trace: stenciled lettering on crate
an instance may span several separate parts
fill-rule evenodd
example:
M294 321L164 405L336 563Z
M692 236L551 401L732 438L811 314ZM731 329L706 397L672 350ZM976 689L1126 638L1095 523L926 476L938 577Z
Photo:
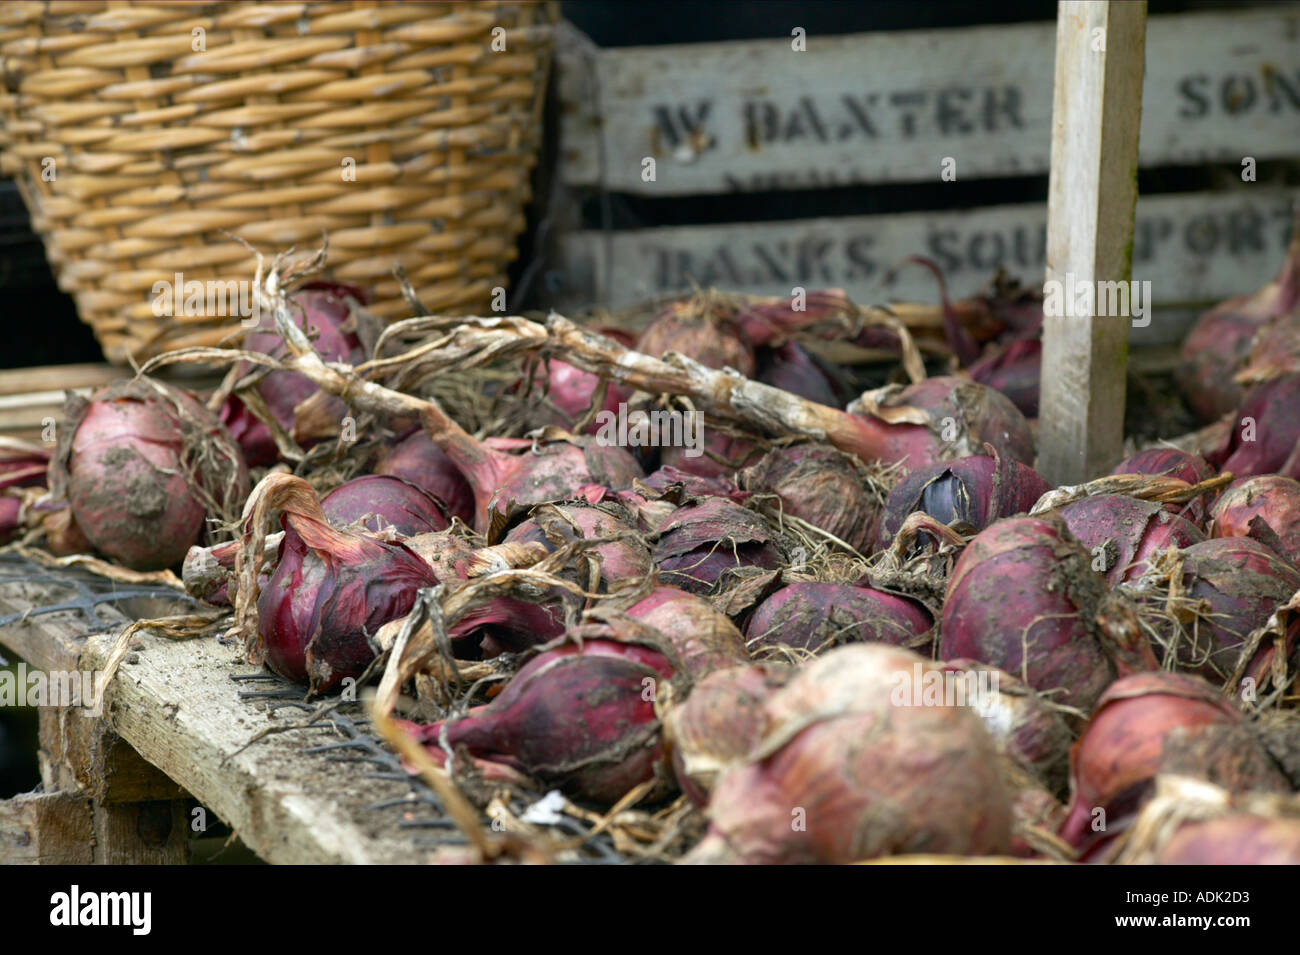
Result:
M1038 24L808 37L806 52L793 51L789 38L704 44L598 49L570 27L561 36L562 174L568 184L643 195L664 196L936 180L945 157L955 160L957 177L980 178L1046 173L1049 162L1055 24ZM1293 158L1300 128L1300 13L1293 8L1151 16L1147 33L1144 103L1140 142L1141 166ZM643 158L656 157L655 181L642 178Z
M614 308L689 289L691 285L787 296L793 287L843 287L862 304L896 301L938 301L934 280L920 268L901 269L888 286L884 278L908 254L930 255L944 270L953 296L976 293L1000 267L1023 280L1041 282L1045 264L1046 204L1018 204L955 212L931 212L604 232L582 231L563 237L560 247L570 300L575 304L601 303ZM1243 188L1228 192L1148 196L1139 199L1133 245L1133 281L1149 281L1152 300L1158 308L1193 308L1258 288L1278 270L1291 228L1292 203L1300 200L1300 191ZM1154 326L1133 331L1134 341L1141 343L1174 342L1184 329Z

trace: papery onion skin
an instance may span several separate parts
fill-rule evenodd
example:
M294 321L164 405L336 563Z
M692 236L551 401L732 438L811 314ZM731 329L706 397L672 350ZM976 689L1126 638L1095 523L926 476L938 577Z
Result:
M643 332L637 342L636 351L661 359L668 352L680 353L711 368L719 369L730 367L746 377L753 377L756 365L753 348L742 336L733 323L710 315L695 315L695 305L688 303L675 303L665 308Z
M1094 555L1094 569L1099 558L1105 561L1105 578L1111 586L1139 578L1156 553L1171 548L1182 549L1201 542L1206 538L1196 526L1167 510L1162 504L1117 494L1089 496L1060 507L1057 512L1077 540Z
M1113 683L1099 700L1086 729L1071 751L1071 802L1069 815L1059 834L1075 848L1093 847L1109 835L1117 834L1146 798L1157 773L1169 772L1206 779L1232 791L1251 789L1285 792L1290 786L1248 729L1242 717L1211 684L1196 677L1163 671L1129 676ZM1104 811L1105 827L1094 828L1099 809Z
M1112 475L1137 474L1171 477L1193 485L1214 477L1215 471L1204 458L1199 455L1172 448L1157 447L1140 451L1126 458L1111 471ZM1198 497L1184 504L1172 503L1165 504L1166 508L1203 529L1206 515L1206 497Z
M1116 674L1093 628L1106 587L1102 576L1091 569L1092 557L1070 534L1060 519L1045 515L1038 517L1012 517L995 523L972 539L956 563L948 583L942 616L940 654L941 658L969 658L995 666L1021 678L1040 692L1056 691L1055 700L1078 707L1090 707Z
M626 611L628 616L656 630L665 637L673 649L683 674L692 678L700 677L714 670L749 662L750 657L740 632L725 614L716 609L709 600L675 587L657 586L650 593L633 603Z
M985 854L1004 854L1010 846L1011 802L997 767L997 750L970 707L895 704L917 672L938 671L937 666L908 651L876 644L857 644L835 649L808 664L765 704L766 727L763 739L747 760L724 771L709 802L710 829L704 840L682 861L763 864L847 863L894 853Z
M773 528L759 515L724 498L708 498L698 503L679 508L662 526L653 552L660 578L664 583L696 594L705 593L728 571L742 567L773 569L779 565L783 557Z
M618 504L593 504L577 501L539 506L530 516L510 531L505 540L509 542L536 541L554 550L560 545L583 539L618 538L607 542L593 545L591 552L600 558L600 577L605 583L643 579L651 573L653 565L649 548L636 535L636 526L631 514ZM579 569L578 574L585 581L585 571Z
M777 591L760 604L746 625L747 640L752 652L762 648L784 646L819 653L839 644L857 642L877 642L910 647L933 628L933 621L921 606L906 598L865 587L823 582L795 582Z

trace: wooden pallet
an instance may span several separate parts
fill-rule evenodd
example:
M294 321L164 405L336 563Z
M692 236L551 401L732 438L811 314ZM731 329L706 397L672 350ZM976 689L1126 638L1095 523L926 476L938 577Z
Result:
M405 783L365 778L363 769L302 752L334 737L327 727L271 735L244 748L258 730L299 720L290 710L273 719L264 707L241 700L235 676L264 673L239 661L235 652L211 639L176 642L147 634L114 679L103 718L89 717L79 707L41 709L41 765L44 793L0 802L0 862L57 863L178 863L186 861L199 808L227 822L259 857L271 863L416 863L428 860L431 852L400 827L401 809L366 811L366 805L388 798L398 801L410 792ZM130 618L109 606L100 606L106 627L89 627L79 614L68 612L33 617L0 629L0 647L45 673L101 669L117 635ZM58 586L0 583L0 616L31 611L61 598Z

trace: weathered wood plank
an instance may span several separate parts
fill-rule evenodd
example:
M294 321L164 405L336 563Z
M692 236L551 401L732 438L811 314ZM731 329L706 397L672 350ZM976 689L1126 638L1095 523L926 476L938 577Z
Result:
M1096 290L1087 304L1068 291L1078 287L1100 290L1102 283L1128 283L1132 270L1131 253L1137 192L1138 133L1142 110L1146 2L1088 2L1064 0L1058 6L1052 146L1048 209L1047 282L1059 291L1045 300L1037 469L1053 485L1077 484L1106 473L1122 456L1129 308L1115 308Z
M1040 282L1046 266L1046 204L1018 204L972 210L634 230L607 233L584 231L562 238L558 251L567 287L564 309L596 304L619 309L656 296L689 291L691 278L703 287L787 296L793 287L843 286L856 301L867 304L893 300L938 302L932 277L918 267L901 270L894 285L884 285L884 275L906 255L928 254L944 269L952 295L977 293L1000 266L1027 282ZM1156 306L1191 310L1263 286L1280 266L1291 226L1291 203L1300 197L1300 190L1243 189L1227 193L1193 193L1140 197L1133 243L1133 278L1149 282ZM1180 340L1186 322L1169 322L1163 313L1130 334L1134 344L1166 344Z
M182 788L142 757L99 719L90 716L86 709L74 707L42 707L39 713L42 775L47 791L77 788L104 805L182 800L187 795Z
M768 40L595 50L569 27L559 46L562 117L562 174L568 183L638 194L662 196L926 180L938 181L943 157L955 158L958 178L1040 174L1049 169L1052 93L1044 78L1053 74L1054 27L1051 23L808 37L804 53L792 49L789 23ZM1151 17L1144 98L1161 106L1141 117L1142 166L1293 157L1300 114L1300 10L1290 6ZM642 180L644 157L656 158L655 181Z
M0 864L8 865L21 864L84 865L93 863L94 837L90 800L80 793L59 793L21 795L9 800L0 800Z
M367 817L362 807L381 798L404 796L408 791L403 784L365 778L361 768L343 767L301 753L307 746L333 739L322 731L276 734L243 748L253 734L275 723L253 705L239 701L231 674L259 671L238 662L234 651L211 640L175 642L143 635L144 647L135 662L123 666L111 689L105 716L111 727L149 761L179 783L205 807L232 826L247 846L267 861L277 863L406 863L426 861L427 853L393 825L394 816L377 813ZM114 641L107 634L89 637L82 665L92 669L101 666ZM281 721L290 722L295 711L282 711Z

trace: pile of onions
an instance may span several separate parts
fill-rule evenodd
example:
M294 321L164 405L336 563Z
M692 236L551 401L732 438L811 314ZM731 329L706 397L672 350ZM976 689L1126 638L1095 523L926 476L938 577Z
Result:
M189 394L146 378L117 382L86 399L70 395L59 448L49 474L54 497L66 497L78 528L95 549L134 570L157 570L177 564L204 534L206 519L233 516L250 490L247 471L241 451L215 417Z
M491 703L471 710L467 716L415 728L415 735L439 761L462 746L477 759L500 763L548 786L557 786L574 795L611 805L637 785L668 774L655 704L658 683L674 676L668 659L650 647L586 634L577 640L544 650L525 664Z
M1211 512L1210 537L1251 537L1270 545L1293 565L1300 566L1300 482L1280 475L1264 475L1236 481L1218 498Z
M771 661L716 670L696 682L685 702L670 709L662 722L676 779L683 792L699 807L706 804L720 773L731 765L744 759L761 740L764 723L764 706L771 695L786 684L796 671Z
M1216 420L1241 404L1242 391L1233 378L1250 352L1252 342L1257 332L1271 320L1290 312L1300 301L1300 227L1295 227L1282 267L1276 277L1257 292L1223 302L1200 317L1184 341L1178 375L1179 384L1190 408L1204 423ZM1233 469L1239 477L1244 473Z
M844 863L900 853L1000 854L1010 845L1010 800L996 766L996 748L971 708L952 705L907 705L922 690L915 680L942 679L942 668L907 650L875 644L856 644L834 650L804 666L765 702L763 737L744 761L730 766L718 778L709 803L709 832L684 861L762 864Z
M661 526L653 554L662 582L698 594L708 592L727 572L744 567L774 569L782 563L784 557L776 532L761 515L725 498L707 498L699 502L680 508Z
M373 470L375 474L396 476L421 488L443 503L447 517L456 517L469 526L474 520L474 492L462 474L451 461L429 438L423 431L415 431L394 445L385 449Z
M1071 750L1071 810L1059 834L1076 849L1095 849L1100 842L1122 831L1151 793L1156 774L1170 773L1206 779L1232 791L1255 790L1286 792L1290 786L1252 734L1241 715L1213 686L1196 677L1166 672L1136 674L1115 682L1101 697L1083 734Z
M914 601L868 587L822 582L797 582L778 590L759 605L746 625L746 636L751 652L770 647L789 647L818 653L840 644L855 642L874 642L913 647L934 627L928 613Z
M1111 586L1138 578L1146 570L1148 561L1158 552L1171 548L1182 549L1201 542L1206 537L1195 525L1171 512L1162 504L1117 494L1088 496L1060 507L1057 512L1075 538L1094 555L1093 568L1102 571ZM1104 560L1104 566L1098 566L1098 560Z
M757 495L775 495L778 500L768 510L779 515L796 517L831 535L861 553L867 553L873 536L879 504L878 492L872 489L872 479L860 461L828 445L816 444L799 444L771 449L761 460L737 475L740 487Z
M876 536L876 550L887 547L910 513L922 511L948 526L965 525L979 531L1000 519L1028 512L1042 495L1051 488L1030 466L993 454L966 456L955 461L933 464L913 471L894 487L882 508Z
M1092 569L1092 556L1073 538L1061 520L1046 514L1040 517L1015 517L998 521L972 539L957 562L949 579L942 615L940 654L943 659L970 658L1015 674L1041 693L1053 692L1055 701L1082 708L1090 707L1115 676L1115 669L1100 640L1097 621L1105 592L1105 580Z

